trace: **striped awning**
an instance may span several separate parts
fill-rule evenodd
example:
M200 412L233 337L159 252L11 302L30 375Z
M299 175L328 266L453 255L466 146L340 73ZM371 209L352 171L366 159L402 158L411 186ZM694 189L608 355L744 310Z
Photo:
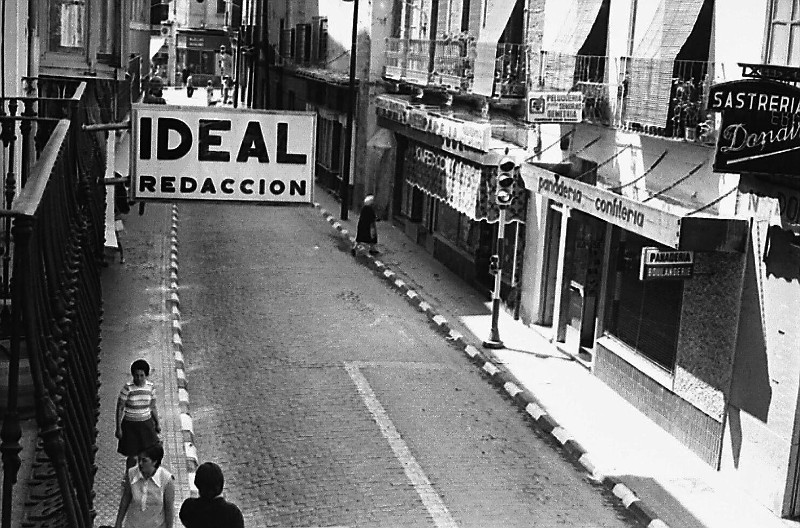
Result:
M472 90L474 94L490 97L493 93L499 39L502 35L508 23L515 4L514 0L486 0L485 15L478 33L478 39L476 43L476 56L474 64L474 78Z
M568 13L563 24L548 51L568 55L577 55L584 44L596 21L604 0L572 0Z
M637 46L628 69L628 91L626 113L626 120L644 125L664 127L667 120L676 59L687 39L693 30L703 4L701 0L662 0L652 20L642 39Z

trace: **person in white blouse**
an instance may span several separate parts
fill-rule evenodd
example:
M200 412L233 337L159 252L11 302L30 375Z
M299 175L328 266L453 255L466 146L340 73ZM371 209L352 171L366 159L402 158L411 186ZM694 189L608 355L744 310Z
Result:
M119 508L114 528L122 528L124 523L125 528L173 528L174 518L174 476L160 464L165 453L161 444L156 444L142 451L138 456L138 464L126 471Z

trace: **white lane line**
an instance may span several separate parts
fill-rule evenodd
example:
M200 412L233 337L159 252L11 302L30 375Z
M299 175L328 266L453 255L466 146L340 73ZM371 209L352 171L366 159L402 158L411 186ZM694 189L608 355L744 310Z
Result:
M434 489L421 467L413 456L371 388L367 380L356 366L345 362L345 368L353 381L364 402L403 468L409 480L418 494L437 527L446 528L457 528L458 526L445 505Z

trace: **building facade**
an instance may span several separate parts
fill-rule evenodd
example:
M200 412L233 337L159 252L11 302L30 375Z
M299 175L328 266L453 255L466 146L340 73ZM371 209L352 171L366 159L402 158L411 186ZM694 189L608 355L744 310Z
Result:
M599 0L492 2L396 2L391 36L386 42L384 78L386 92L375 100L378 126L386 131L390 165L383 176L392 188L391 215L411 237L467 279L486 284L487 254L491 252L490 216L480 214L481 193L478 172L490 172L505 148L520 161L520 184L525 190L524 208L505 229L514 261L504 263L514 274L506 279L505 305L706 461L784 518L798 516L800 362L796 358L798 297L797 180L769 169L755 173L715 171L715 156L722 123L707 101L714 86L743 76L739 63L799 66L792 42L800 14L791 0L759 0L731 12L709 0ZM551 118L540 107L569 93L581 93L580 120L566 104ZM772 117L786 120L786 109Z

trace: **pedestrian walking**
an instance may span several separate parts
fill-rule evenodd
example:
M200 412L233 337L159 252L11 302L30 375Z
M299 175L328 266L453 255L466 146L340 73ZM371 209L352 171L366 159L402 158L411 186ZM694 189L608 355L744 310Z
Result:
M163 97L163 79L157 75L149 79L147 90L143 99L143 103L154 104L166 104L166 101Z
M164 454L164 450L161 444L155 444L141 451L137 458L138 464L126 470L119 507L115 524L115 528L122 528L124 523L125 528L174 528L174 476L165 468L161 465Z
M189 72L188 68L184 65L181 70L181 78L182 84L186 85L188 81L189 76Z
M227 75L225 75L222 80L222 104L224 105L228 104L229 97L232 83L231 82L231 78Z
M358 221L357 228L356 240L351 252L354 256L364 243L368 246L370 255L378 253L376 248L377 240L377 217L373 205L375 196L369 195L365 197Z
M126 468L130 468L136 465L136 457L146 448L159 442L160 424L156 406L156 397L153 383L147 379L151 368L145 359L138 359L131 364L130 370L133 381L125 383L120 392L116 409L116 429L115 436L119 439L118 446L118 452L127 457Z
M191 71L189 71L186 83L186 89L187 97L191 98L195 90L193 76Z
M206 89L207 93L207 105L209 106L213 106L217 103L216 102L214 98L214 89L212 80L208 80L207 83Z
M124 251L121 237L124 229L123 215L130 213L130 205L128 201L128 192L126 186L121 182L114 184L114 227L117 240L117 244L119 252L119 264L125 264Z
M224 478L221 468L213 462L206 462L197 467L194 482L198 490L199 498L190 497L184 500L180 508L179 517L185 528L244 528L243 515L238 507L224 498L222 492L224 485Z

